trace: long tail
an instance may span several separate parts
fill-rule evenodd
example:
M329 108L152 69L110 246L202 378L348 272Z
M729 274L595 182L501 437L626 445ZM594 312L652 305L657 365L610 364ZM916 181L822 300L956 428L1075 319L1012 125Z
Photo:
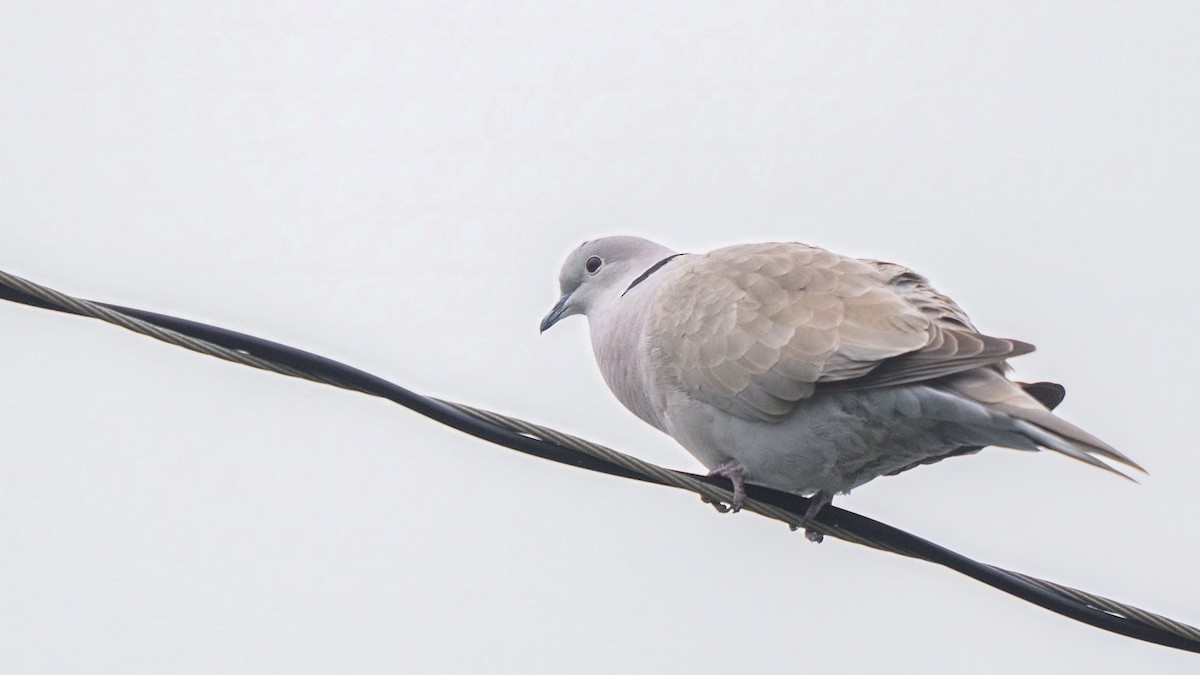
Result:
M1052 450L1077 460L1112 472L1134 482L1132 478L1099 458L1106 458L1146 474L1145 469L1125 455L1090 433L1056 416L1038 401L998 372L988 369L979 369L945 380L945 389L985 406L990 411L1003 414L1010 421L1013 429L1037 446Z

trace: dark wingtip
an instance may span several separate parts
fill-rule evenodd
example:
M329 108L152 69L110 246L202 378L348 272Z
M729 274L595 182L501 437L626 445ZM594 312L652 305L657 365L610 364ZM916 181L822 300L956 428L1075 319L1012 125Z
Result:
M1047 408L1052 410L1062 403L1065 398L1066 390L1064 386L1060 384L1051 382L1037 382L1033 383L1018 383L1026 393L1032 396Z

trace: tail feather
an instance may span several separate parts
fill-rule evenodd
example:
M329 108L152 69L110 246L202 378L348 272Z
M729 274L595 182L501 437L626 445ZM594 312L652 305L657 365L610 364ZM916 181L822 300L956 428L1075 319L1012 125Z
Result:
M1097 458L1088 451L1095 452L1092 448L1081 448L1078 444L1041 428L1024 420L1017 420L1017 426L1028 436L1041 446L1050 449L1077 460L1113 473L1134 483L1139 482L1130 476Z
M1138 481L1096 457L1103 457L1144 473L1145 469L1124 454L1095 436L1051 413L1049 409L1031 395L996 371L979 369L955 378L947 378L948 388L960 395L985 405L989 409L1007 416L1019 432L1041 446L1080 461L1112 472L1134 482Z
M1097 454L1125 465L1144 473L1145 469L1128 457L1100 439L1078 427L1056 416L1043 408L1027 408L1001 404L995 407L1027 423L1067 442L1073 444L1084 452ZM1051 444L1050 448L1069 454Z

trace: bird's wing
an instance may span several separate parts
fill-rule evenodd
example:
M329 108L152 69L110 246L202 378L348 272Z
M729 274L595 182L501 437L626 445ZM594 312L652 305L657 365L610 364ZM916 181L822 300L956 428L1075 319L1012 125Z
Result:
M950 298L934 289L927 278L902 265L878 260L862 259L862 262L872 267L881 274L886 286L941 327L978 332L965 311Z
M682 259L671 267L651 301L643 340L658 377L673 379L695 397L746 419L780 421L819 387L856 388L892 385L934 378L997 362L1034 349L1025 343L983 336L967 326L958 329L930 316L889 282L896 276L873 264L797 243L736 246Z

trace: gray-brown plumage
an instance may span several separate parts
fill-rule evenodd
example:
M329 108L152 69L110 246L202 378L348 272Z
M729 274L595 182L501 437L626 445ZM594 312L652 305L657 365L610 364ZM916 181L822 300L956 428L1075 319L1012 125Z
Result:
M740 507L743 480L816 497L810 516L833 496L876 478L976 447L995 445L1028 450L1046 448L1120 474L1099 457L1141 468L1106 443L1062 419L1006 377L1006 359L1033 351L1031 344L979 334L962 309L913 271L893 263L855 259L799 243L769 243L734 246L699 255L680 255L651 242L633 237L610 237L585 243L567 259L560 276L563 298L542 323L543 331L565 315L587 315L594 350L604 378L619 400L642 419L671 435L710 469L733 480Z

